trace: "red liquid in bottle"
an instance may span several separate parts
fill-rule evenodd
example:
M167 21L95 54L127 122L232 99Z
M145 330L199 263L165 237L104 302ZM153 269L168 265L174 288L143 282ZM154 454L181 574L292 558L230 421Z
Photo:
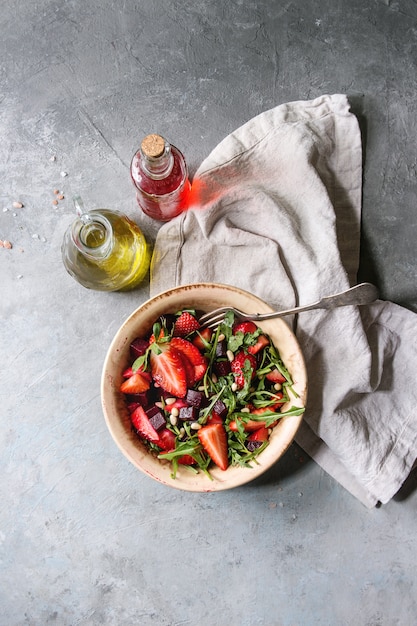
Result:
M184 157L180 151L158 135L148 135L142 142L141 147L133 157L131 165L131 177L136 189L136 196L138 204L145 214L154 219L161 221L167 221L178 215L187 208L190 186L187 169Z

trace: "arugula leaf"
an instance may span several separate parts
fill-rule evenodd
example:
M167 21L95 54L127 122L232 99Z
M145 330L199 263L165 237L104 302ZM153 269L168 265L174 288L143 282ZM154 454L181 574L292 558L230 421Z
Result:
M230 350L235 353L244 343L244 334L241 332L239 332L234 335L231 335L228 340L227 346L228 350Z

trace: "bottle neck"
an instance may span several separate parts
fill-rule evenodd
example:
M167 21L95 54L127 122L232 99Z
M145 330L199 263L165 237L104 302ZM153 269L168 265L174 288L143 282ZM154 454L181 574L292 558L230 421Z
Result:
M84 213L74 222L72 230L72 238L74 243L82 254L92 259L98 260L103 259L108 256L113 247L113 230L111 224L107 218L102 215L92 215Z
M169 176L173 168L174 162L174 157L172 153L170 144L165 141L165 146L164 151L159 157L152 157L145 154L142 149L140 149L141 157L141 167L145 173L147 175L153 179L160 180Z

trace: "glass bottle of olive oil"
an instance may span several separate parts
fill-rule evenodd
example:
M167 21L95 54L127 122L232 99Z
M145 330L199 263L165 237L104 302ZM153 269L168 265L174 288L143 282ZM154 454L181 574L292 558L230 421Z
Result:
M81 198L75 197L74 202L78 217L69 227L65 233L61 249L63 262L66 269L71 276L86 288L104 291L124 291L135 288L145 277L149 268L150 260L150 253L148 245L143 234L136 224L127 217L119 212L106 209L96 209L84 213Z

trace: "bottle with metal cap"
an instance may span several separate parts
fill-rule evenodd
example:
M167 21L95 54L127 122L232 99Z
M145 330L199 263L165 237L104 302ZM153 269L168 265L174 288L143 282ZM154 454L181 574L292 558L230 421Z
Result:
M135 185L137 202L144 213L155 220L168 221L187 209L190 186L187 167L184 156L178 149L161 136L157 134L150 134L143 139L140 147L133 157L130 170L133 183Z

